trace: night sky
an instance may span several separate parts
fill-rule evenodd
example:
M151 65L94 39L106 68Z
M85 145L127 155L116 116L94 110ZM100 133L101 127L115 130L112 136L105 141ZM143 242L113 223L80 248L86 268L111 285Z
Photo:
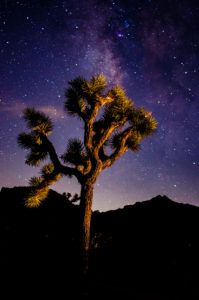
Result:
M71 118L63 112L64 93L69 81L80 75L89 80L94 74L104 73L110 85L119 84L125 89L127 96L133 100L136 107L143 106L146 110L151 111L158 122L158 127L155 135L142 141L140 151L136 153L129 151L110 168L102 172L95 186L93 209L107 210L149 199L159 194L166 195L176 201L199 205L199 71L199 2L190 0L136 0L132 1L124 0L107 1L83 0L79 1L37 0L0 0L0 7L0 187L5 186L9 187L27 185L30 177L39 175L39 169L24 164L26 152L17 145L17 135L26 130L22 115L23 109L28 106L33 106L49 115L54 122L54 130L50 137L59 155L63 154L69 137L82 137L83 124L75 118ZM52 187L59 192L79 193L80 187L76 180L65 177Z

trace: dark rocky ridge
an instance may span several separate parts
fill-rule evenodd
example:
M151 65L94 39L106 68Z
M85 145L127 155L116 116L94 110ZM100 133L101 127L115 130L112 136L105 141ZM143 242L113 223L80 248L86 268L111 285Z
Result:
M111 294L131 295L134 291L154 291L164 299L182 299L177 297L186 295L190 299L198 296L199 262L199 207L177 203L164 196L158 196L150 200L138 203L117 210L104 212L94 212L92 218L92 230L89 277L91 282L90 292L95 294L97 289L98 295ZM21 187L16 187L12 189L2 188L0 195L0 263L2 272L7 275L7 283L11 278L18 278L20 269L22 273L22 280L30 289L33 278L40 283L47 285L49 289L56 286L75 289L79 276L78 270L79 266L78 252L79 228L79 207L67 200L65 196L51 190L48 198L39 208L31 209L24 207L23 197L27 188ZM150 299L148 292L147 297L141 299ZM152 299L156 299L153 293Z

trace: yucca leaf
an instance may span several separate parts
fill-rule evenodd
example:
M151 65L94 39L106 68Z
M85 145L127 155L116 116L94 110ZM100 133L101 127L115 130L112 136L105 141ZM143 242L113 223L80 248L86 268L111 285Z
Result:
M53 127L52 123L49 117L47 116L43 113L37 111L33 108L26 108L24 112L24 118L27 123L28 127L39 133L45 134L49 134L52 131Z
M80 117L82 117L90 110L90 106L92 106L97 101L96 95L101 93L103 91L107 84L104 76L102 75L97 75L92 77L91 81L88 81L81 77L79 77L74 80L69 82L70 86L66 91L65 95L67 99L64 106L66 111L70 114L72 115L76 115Z
M131 151L135 152L139 150L139 149L141 138L140 134L136 132L132 132L131 136L127 139L125 144Z
M114 87L113 87L108 94L114 100L106 105L105 111L104 114L104 119L106 120L110 120L110 122L119 122L123 119L128 117L129 113L129 112L133 107L133 102L125 96L125 94L124 90L120 87L116 87L118 86Z
M54 165L52 164L48 164L44 166L41 171L42 176L44 176L44 177L53 173L54 169Z
M142 137L145 137L153 135L157 126L157 123L155 119L151 117L150 119L145 118L140 124L136 126L137 131L141 134Z
M18 139L19 140L17 140L20 147L27 149L32 149L36 146L40 145L41 144L41 140L39 136L37 134L33 133L24 133L26 132L19 134Z
M42 204L40 203L47 198L49 192L49 188L48 187L44 187L46 188L38 189L33 188L26 198L25 201L25 206L29 208L38 207Z
M92 94L94 94L99 93L99 94L106 88L107 84L105 76L102 74L98 74L100 75L93 76L90 83L90 87Z
M70 139L65 153L61 156L62 160L66 163L69 163L74 165L77 166L85 165L88 159L87 155L84 149L83 143L78 139Z
M40 177L32 177L29 181L30 186L38 187L42 182L44 180Z
M26 157L26 164L34 166L38 166L41 162L42 161L47 157L48 153L46 152L33 152L29 153Z
M80 96L78 94L76 90L72 88L69 88L66 92L66 96L67 100L64 105L65 110L71 115L76 115L81 116L83 112L84 112L86 107L86 103L84 99Z

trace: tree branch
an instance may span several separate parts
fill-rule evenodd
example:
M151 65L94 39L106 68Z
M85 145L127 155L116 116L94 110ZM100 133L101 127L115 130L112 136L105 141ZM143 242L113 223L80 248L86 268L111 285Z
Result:
M106 156L103 152L104 158L103 164L103 168L104 170L107 166L108 167L112 166L115 161L121 156L125 153L128 148L129 147L125 145L126 141L128 138L132 133L132 127L127 127L129 128L125 129L121 135L121 137L120 146L119 144L117 148L110 156Z
M97 144L95 148L95 152L98 154L100 149L103 145L108 139L111 135L114 130L115 130L117 126L115 124L111 124L111 126L105 130L99 139Z
M98 102L96 102L93 107L90 111L91 111L90 116L84 120L85 122L85 127L84 140L84 144L90 158L93 159L93 142L92 144L93 138L93 123L98 113L98 111L101 106L102 105Z
M51 160L54 166L56 174L57 173L61 173L68 176L75 176L80 183L82 183L83 178L83 174L78 170L75 168L68 167L61 164L54 147L52 143L45 135L41 135L41 139L46 148L46 150L49 154Z
M125 123L127 120L127 118L125 117L119 122L115 122L111 124L111 126L104 131L99 139L99 141L96 146L95 149L95 150L98 154L101 148L111 135L112 134L114 130L121 128Z
M55 168L55 169L59 169L61 165L55 150L53 144L49 140L46 135L40 134L40 139L41 137L42 145L43 143L45 147L47 152L48 152L51 160Z
M97 116L99 109L104 106L104 105L113 101L113 97L112 99L109 95L102 97L98 95L96 95L96 101L90 111L91 112L89 117L88 118L84 118L85 125L84 144L91 159L93 158L93 123Z

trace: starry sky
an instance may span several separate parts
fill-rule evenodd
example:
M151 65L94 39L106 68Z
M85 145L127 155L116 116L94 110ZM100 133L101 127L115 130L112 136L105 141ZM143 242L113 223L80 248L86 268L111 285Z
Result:
M56 0L0 0L0 7L0 187L5 186L9 187L27 185L30 177L39 175L39 168L24 165L26 152L17 146L17 135L27 129L21 115L25 107L33 106L51 117L54 124L54 130L50 138L60 156L66 148L68 138L77 137L81 138L83 133L83 124L78 119L69 117L63 110L64 93L69 81L80 75L89 80L94 74L104 73L110 85L121 85L125 90L128 97L132 99L136 107L143 106L146 110L151 111L158 122L158 127L155 135L142 141L140 151L136 153L128 151L110 168L102 172L95 186L93 209L103 211L117 208L140 201L149 199L159 194L166 195L175 201L199 205L199 49L199 2L192 0L167 0L163 1L153 0L83 0L79 1L71 0L66 1ZM79 193L80 187L76 180L65 177L51 187L59 192Z

